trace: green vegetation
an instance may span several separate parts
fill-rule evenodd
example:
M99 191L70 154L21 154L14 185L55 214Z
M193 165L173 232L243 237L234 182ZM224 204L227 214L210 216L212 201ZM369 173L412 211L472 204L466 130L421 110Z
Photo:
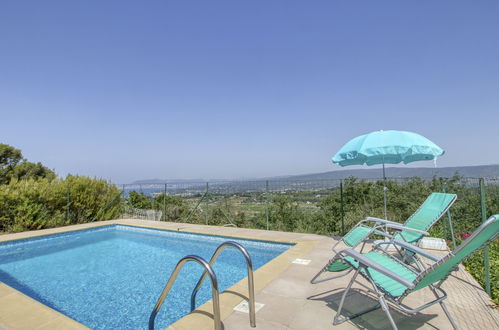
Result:
M107 183L103 180L93 179L85 177L69 176L64 179L57 179L49 180L45 178L37 179L13 180L8 184L0 185L0 231L13 232L41 229L88 222L98 220L112 219L117 217L120 212L119 200L120 192L115 186Z
M39 163L35 164L27 161L22 157L21 151L5 144L0 144L0 232L14 232L55 227L86 222L116 218L120 212L120 198L121 192L113 185L103 180L68 175L65 179L56 178L55 173Z

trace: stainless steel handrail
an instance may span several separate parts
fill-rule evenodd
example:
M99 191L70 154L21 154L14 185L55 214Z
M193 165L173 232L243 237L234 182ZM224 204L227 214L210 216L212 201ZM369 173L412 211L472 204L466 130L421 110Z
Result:
M238 249L242 253L245 258L247 265L248 281L249 303L249 311L250 323L251 327L256 327L255 306L254 289L253 268L251 258L249 254L245 248L237 242L231 241L226 241L217 247L209 262L210 267L215 261L218 257L221 252L225 247L232 246ZM207 271L205 271L199 280L194 289L191 295L191 311L195 310L195 302L196 296L207 274Z
M198 256L194 255L189 255L179 260L163 291L158 299L149 319L149 329L152 330L154 329L154 324L155 318L179 273L184 264L190 261L194 261L203 266L205 270L202 277L204 279L205 275L209 274L211 280L212 288L213 310L214 318L214 326L215 330L221 330L220 310L219 301L219 297L218 284L216 276L211 266L205 260Z

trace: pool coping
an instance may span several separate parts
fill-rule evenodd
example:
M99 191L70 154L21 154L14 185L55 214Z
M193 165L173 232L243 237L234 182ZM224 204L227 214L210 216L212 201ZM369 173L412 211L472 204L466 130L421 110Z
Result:
M262 231L254 229L233 228L192 224L129 219L118 219L33 231L10 234L0 235L0 242L11 241L87 229L116 224L200 234L292 244L294 245L258 269L254 273L255 295L287 269L295 259L302 257L318 244L318 240L302 239L310 234ZM86 326L20 292L0 281L0 305L9 307L0 309L0 327L13 328L40 329L88 329ZM171 329L213 328L213 316L212 299L199 307L193 312L185 316L168 327ZM220 313L222 322L234 312L233 308L248 297L247 277L241 280L220 294Z

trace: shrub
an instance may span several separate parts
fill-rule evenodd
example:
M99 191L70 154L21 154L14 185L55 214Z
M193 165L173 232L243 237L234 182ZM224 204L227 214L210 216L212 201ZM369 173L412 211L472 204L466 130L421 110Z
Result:
M11 232L40 229L86 222L116 218L120 213L119 202L120 191L115 187L103 180L68 175L65 179L58 179L50 180L46 178L39 179L13 180L8 184L0 185L0 230Z

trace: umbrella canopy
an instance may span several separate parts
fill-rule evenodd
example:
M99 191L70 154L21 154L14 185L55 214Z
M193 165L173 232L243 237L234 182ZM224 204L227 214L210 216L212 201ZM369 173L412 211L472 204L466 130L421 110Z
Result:
M332 161L342 166L357 165L369 165L383 164L384 202L384 212L385 220L387 217L387 204L386 187L385 164L397 164L402 162L406 164L417 161L426 160L431 160L444 154L444 150L428 139L416 133L404 131L389 130L387 131L377 131L356 137L348 142L333 156Z
M406 164L416 161L427 160L431 160L444 154L444 150L428 139L416 133L404 131L389 130L387 131L377 131L356 137L345 144L333 157L332 161L342 166L357 165L367 164L368 166L378 164L397 164L402 162Z

